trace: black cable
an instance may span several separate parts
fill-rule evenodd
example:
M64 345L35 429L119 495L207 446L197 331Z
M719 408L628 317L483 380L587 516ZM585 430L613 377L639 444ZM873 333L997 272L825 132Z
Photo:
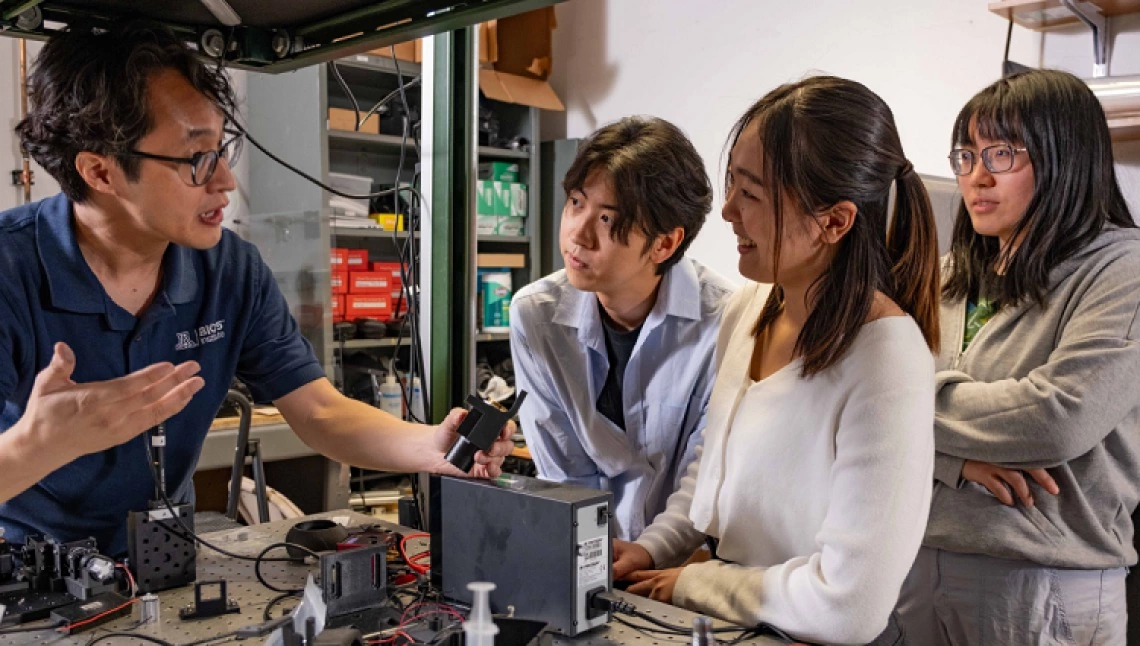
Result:
M158 644L161 646L179 646L171 642L159 638L141 634L121 632L110 632L99 636L87 643L87 646L92 646L97 643L115 637L121 637L132 638L151 643Z
M419 191L413 187L400 187L364 194L357 194L347 193L334 188L285 161L267 149L259 142L240 124L231 118L231 124L239 132L256 148L271 159L302 178L319 187L335 195L352 199L368 199L388 196L401 191L413 193L422 202L423 198Z
M213 544L203 539L191 530L183 523L165 491L160 490L161 498L175 523L179 526L181 532L177 531L160 521L155 521L158 525L168 532L184 540L191 541L205 546L217 552L234 559L258 562L263 560L274 562L298 562L296 558L281 558L265 559L232 553ZM144 445L151 474L157 484L159 477L154 465L152 450L148 437L144 437ZM315 557L316 554L304 546L282 543L278 545L289 545L306 551Z
M371 117L380 109L399 96L402 88L392 91L375 104L366 112L364 116L359 118L358 129L364 125L370 117ZM416 76L403 87L413 87L422 83L422 76Z
M319 558L318 554L306 547L285 542L279 542L271 544L261 551L254 561L254 572L257 579L263 586L275 592L282 593L298 594L304 592L304 588L283 589L270 584L263 576L260 570L261 562L271 559L264 559L265 554L274 549L284 547L292 547L304 550L313 557ZM295 561L297 559L288 559Z
M238 636L239 631L233 631L209 637L178 645L176 646L199 646L201 645L219 641L232 639Z
M419 334L418 300L416 304L417 310L413 315L409 298L409 313L412 317L412 326L411 359L413 366L413 376L417 370L423 377L421 388L421 396L425 404L424 409L425 418L429 409L425 395L427 391L426 374L423 363L422 344ZM399 186L399 175L402 170L411 113L399 60L396 56L394 46L389 49L397 75L399 93L405 115L405 121L401 149L400 163L397 169L397 178L396 185ZM412 256L411 261L408 265L412 283L414 287L418 288L418 263L415 256L416 250L413 239L409 238L407 244ZM417 157L419 154L419 143L417 137L415 142ZM401 263L402 280L405 266ZM422 207L423 201L422 195L418 195ZM417 219L422 223L423 217Z
M40 626L23 626L1 630L0 631L0 636L12 634L19 634L43 631L56 629L67 625L67 621L58 621L51 624Z
M617 613L634 616L673 633L687 635L691 633L691 628L668 623L638 609L635 605L620 598L611 592L601 591L589 596L587 601L590 607L614 613L616 618ZM713 629L713 633L738 633L750 630L750 628L742 627L722 627Z
M267 622L272 620L271 612L277 605L286 600L298 597L297 593L291 592L286 592L280 594L269 601L263 611L263 620Z
M334 60L327 63L328 68L332 73L341 88L345 93L351 102L354 110L354 122L356 125L354 130L358 132L361 122L359 104L355 96L347 85Z
M685 635L691 634L691 628L669 623L652 616L635 608L633 608L628 614L649 622L664 629ZM746 628L724 627L719 628L714 628L711 632L718 633L737 633L747 630Z
M630 628L656 640L669 641L677 643L689 643L689 640L684 638L684 636L674 631L655 628L649 626L639 625L618 615L614 615L613 619L618 622ZM681 637L681 639L668 639L661 635L676 637Z

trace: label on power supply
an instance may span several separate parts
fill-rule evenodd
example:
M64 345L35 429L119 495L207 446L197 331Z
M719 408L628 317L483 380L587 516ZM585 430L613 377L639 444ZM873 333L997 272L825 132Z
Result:
M609 560L609 542L607 537L600 536L582 541L578 544L578 588L584 589L597 584L605 585L607 581L607 567Z

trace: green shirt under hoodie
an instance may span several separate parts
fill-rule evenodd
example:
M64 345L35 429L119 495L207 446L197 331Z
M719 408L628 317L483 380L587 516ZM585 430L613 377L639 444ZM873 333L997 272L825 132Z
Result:
M942 350L937 362L935 434L936 445L935 484L925 546L959 552L1026 560L1050 567L1100 569L1136 564L1131 515L1140 499L1140 270L1140 230L1109 227L1083 250L1052 270L1044 309L1032 299L1000 309L980 330L965 352L961 352L966 313L966 300L943 301L941 311ZM1005 506L980 485L960 479L965 458L1017 469L1045 467L1060 487L1060 495L1053 496L1031 481L1035 507Z

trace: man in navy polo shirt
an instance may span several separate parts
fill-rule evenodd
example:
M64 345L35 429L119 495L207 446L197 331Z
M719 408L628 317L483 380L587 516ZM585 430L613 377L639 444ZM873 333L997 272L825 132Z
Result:
M32 110L16 128L25 149L61 184L62 194L0 214L0 502L0 524L10 541L21 542L27 533L41 533L66 541L94 536L105 554L125 554L127 512L145 509L155 490L145 453L143 431L165 420L167 435L167 487L176 503L192 497L192 476L206 432L235 375L248 384L257 401L272 401L304 443L332 459L374 469L461 474L443 458L463 414L457 410L435 428L409 424L341 395L330 385L256 248L221 227L222 211L235 184L229 165L238 142L224 130L224 114L235 113L234 95L224 74L204 64L166 29L135 25L100 33L77 31L57 36L44 47L30 81ZM489 455L478 454L473 476L495 476L510 447L507 429Z

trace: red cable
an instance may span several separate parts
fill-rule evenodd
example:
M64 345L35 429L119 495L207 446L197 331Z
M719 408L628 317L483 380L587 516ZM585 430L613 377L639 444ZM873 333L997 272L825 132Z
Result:
M131 597L135 597L137 590L136 583L132 574L129 569L125 566L121 564L117 564L116 567L123 569L129 581Z
M64 633L70 633L76 628L93 622L105 616L116 612L139 601L139 599L132 599L116 607L98 614L88 619L61 627L57 630Z
M423 533L405 535L401 540L399 545L399 549L401 556L410 568L414 571L420 574L427 574L430 568L416 561L431 553L427 551L418 554L413 558L409 558L407 554L406 547L407 541L413 538L430 538L430 534Z

